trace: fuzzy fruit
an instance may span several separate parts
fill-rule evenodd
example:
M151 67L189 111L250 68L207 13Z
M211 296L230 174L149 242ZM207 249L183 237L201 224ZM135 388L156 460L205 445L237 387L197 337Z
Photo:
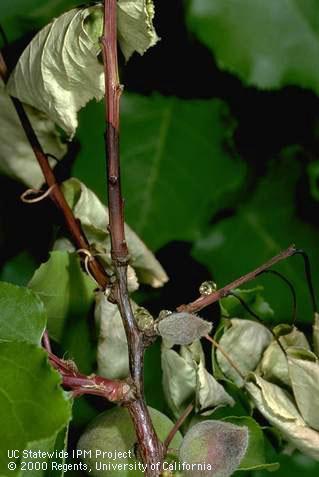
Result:
M227 422L219 421L207 420L194 425L187 433L184 438L180 450L180 462L190 465L184 468L185 477L228 477L236 470L245 454L248 446L248 428L235 425ZM205 464L206 468L199 466Z
M125 408L118 407L107 411L101 414L94 419L79 440L77 448L83 452L86 451L83 455L83 460L89 467L92 471L88 475L95 477L144 477L142 467L138 468L139 462L134 456L134 445L136 442L136 437L133 425L128 412ZM155 409L148 407L154 427L161 441L163 441L167 436L174 424L169 418ZM177 433L169 447L179 449L182 441L181 433ZM121 452L126 454L120 457ZM105 452L104 457L100 453ZM132 466L130 470L128 464Z
M177 345L188 345L194 341L210 333L212 328L212 324L193 314L183 312L178 313L172 313L167 316L158 322L158 330L160 335L167 341Z

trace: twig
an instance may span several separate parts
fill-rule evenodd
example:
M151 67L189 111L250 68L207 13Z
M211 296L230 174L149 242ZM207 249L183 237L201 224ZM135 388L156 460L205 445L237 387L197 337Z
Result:
M5 62L2 54L0 50L0 75L4 82L6 83L8 77L8 73L7 66Z
M233 368L244 381L245 381L245 377L236 364L224 350L219 344L219 343L210 336L206 334L205 338L213 344L215 348L217 348Z
M177 308L177 311L186 311L192 313L197 312L209 305L225 297L233 290L250 281L255 279L259 275L271 267L275 264L289 257L294 255L297 251L294 245L292 245L285 250L281 252L259 267L258 268L239 278L222 288L208 295L201 296L193 302L186 305L182 305Z
M304 250L300 249L296 250L296 254L298 254L302 256L304 262L305 274L310 295L312 304L313 312L314 314L317 313L317 307L316 298L313 285L312 274L311 269L310 260L307 254Z
M56 181L54 173L48 161L48 155L44 153L22 104L18 99L11 97L12 101L20 119L21 125L24 130L38 162L44 175L47 185L50 190L50 197L63 214L67 228L75 245L80 250L87 250L90 256L87 266L90 272L101 288L104 290L108 283L108 278L104 269L89 251L90 247L88 242L81 228L80 224L74 216L59 186ZM43 346L48 353L50 362L60 373L62 377L62 384L67 388L72 390L74 395L92 394L101 396L111 401L122 402L134 398L131 388L126 381L109 380L96 375L88 377L77 372L75 366L71 367L64 361L52 354L48 333L46 329L43 336ZM0 74L5 82L7 79L7 66L0 51Z
M280 278L288 287L291 293L292 299L292 317L291 321L293 325L295 325L297 314L297 297L296 292L292 283L281 273L275 270L269 269L270 270L265 270L261 273L266 274L271 274Z
M45 330L43 335L42 338L42 344L44 348L48 353L52 353L51 345L49 337L48 332L49 331Z
M166 455L169 445L180 428L194 408L194 404L190 403L182 413L179 417L175 424L164 441L163 446L164 444L164 451Z
M63 387L72 390L74 396L80 396L86 394L100 396L112 402L116 402L121 403L126 402L134 398L133 390L127 381L123 380L111 380L95 375L87 376L79 373L75 365L72 361L66 361L59 358L52 353L48 353L50 364L58 370L62 378L62 383Z
M20 120L23 129L32 148L36 158L43 173L47 186L51 188L50 197L64 216L65 223L73 242L78 249L90 249L89 244L82 230L79 222L75 217L64 196L57 182L53 171L48 160L48 158L41 145L37 137L29 119L22 104L17 98L11 97L12 101ZM108 278L104 269L97 259L93 257L89 266L92 274L103 290L108 285ZM5 82L7 78L7 68L3 57L0 51L0 74Z
M253 311L243 299L238 295L234 292L230 292L229 295L232 296L237 299L246 311L256 320L263 326L268 329L268 330L272 335L274 339L277 343L286 358L287 354L284 348L279 339L271 327L266 326L265 322L261 319L257 313Z
M119 82L117 54L117 0L104 0L104 30L102 40L102 51L105 73L105 85L106 99L105 103L107 128L105 138L107 154L107 174L108 184L109 228L111 239L111 255L117 279L112 290L111 297L118 305L126 333L129 351L129 360L131 377L137 391L137 400L128 404L128 409L132 418L138 442L138 451L143 463L147 465L146 476L151 477L157 477L160 473L158 465L163 459L163 445L159 440L153 427L144 396L143 383L144 350L143 339L143 334L138 328L131 306L127 285L127 266L129 257L124 228L124 204L121 191L119 147L119 107L122 88Z

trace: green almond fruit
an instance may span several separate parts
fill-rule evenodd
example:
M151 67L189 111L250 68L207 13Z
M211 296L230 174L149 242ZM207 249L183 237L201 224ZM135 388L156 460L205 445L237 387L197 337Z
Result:
M106 411L93 420L79 440L77 448L82 460L88 467L87 474L93 477L144 477L142 463L135 458L134 448L136 441L136 434L128 410L122 407L118 407L110 410ZM154 427L161 441L165 439L174 425L172 421L166 416L155 409L148 407ZM170 448L177 449L180 447L182 440L182 435L178 432L170 444ZM168 456L164 460L169 460Z

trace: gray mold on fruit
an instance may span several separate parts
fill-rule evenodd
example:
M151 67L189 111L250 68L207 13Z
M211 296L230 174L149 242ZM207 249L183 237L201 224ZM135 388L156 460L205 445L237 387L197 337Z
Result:
M185 469L185 477L229 477L238 467L246 452L248 444L248 428L235 425L227 422L219 421L207 420L193 426L186 434L180 448L180 462L191 465L195 464L194 469ZM202 468L197 464L205 464L207 468Z
M194 341L210 333L212 328L212 324L193 314L182 312L180 313L173 313L160 320L158 324L158 331L162 338L176 345L188 345Z

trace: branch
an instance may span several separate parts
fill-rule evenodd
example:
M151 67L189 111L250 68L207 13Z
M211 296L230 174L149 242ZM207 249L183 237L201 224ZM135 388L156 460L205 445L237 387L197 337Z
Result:
M29 119L22 104L17 98L11 97L14 106L20 120L21 125L33 150L36 158L44 176L47 185L50 190L50 197L62 214L67 228L73 242L77 249L85 249L90 250L90 246L81 227L79 222L75 217L64 196L57 182L53 171L49 163L48 158L41 145L37 137ZM93 255L89 262L89 268L92 275L104 291L108 283L108 278L104 269ZM7 68L3 57L0 51L0 74L5 83L8 77Z
M184 311L192 313L197 312L209 305L227 296L233 290L254 279L266 270L273 266L275 264L297 253L297 251L294 245L291 245L288 249L284 250L256 269L246 274L220 289L210 294L205 296L201 296L193 302L186 305L180 305L177 309L178 312Z
M72 391L74 396L80 396L85 394L101 396L112 402L117 402L122 403L134 399L134 394L132 389L126 380L111 380L95 375L86 376L80 373L73 362L60 359L52 353L48 353L50 363L60 374L62 378L62 386Z
M165 440L164 443L165 454L167 453L169 446L169 445L178 431L181 427L194 408L194 404L190 403L182 413L172 428Z
M122 88L119 82L117 52L117 0L104 0L104 30L102 40L102 51L105 74L105 92L106 96L105 107L106 121L107 125L105 138L107 155L107 178L108 184L109 228L111 239L111 253L113 264L117 279L112 290L111 297L117 304L120 312L128 341L130 373L137 392L137 399L127 406L133 422L138 442L138 449L143 463L147 465L147 477L157 477L160 472L156 465L163 460L163 446L159 440L153 427L144 396L143 383L144 349L143 334L138 327L131 306L127 285L127 266L129 257L124 228L124 203L121 191L119 145L119 107Z

